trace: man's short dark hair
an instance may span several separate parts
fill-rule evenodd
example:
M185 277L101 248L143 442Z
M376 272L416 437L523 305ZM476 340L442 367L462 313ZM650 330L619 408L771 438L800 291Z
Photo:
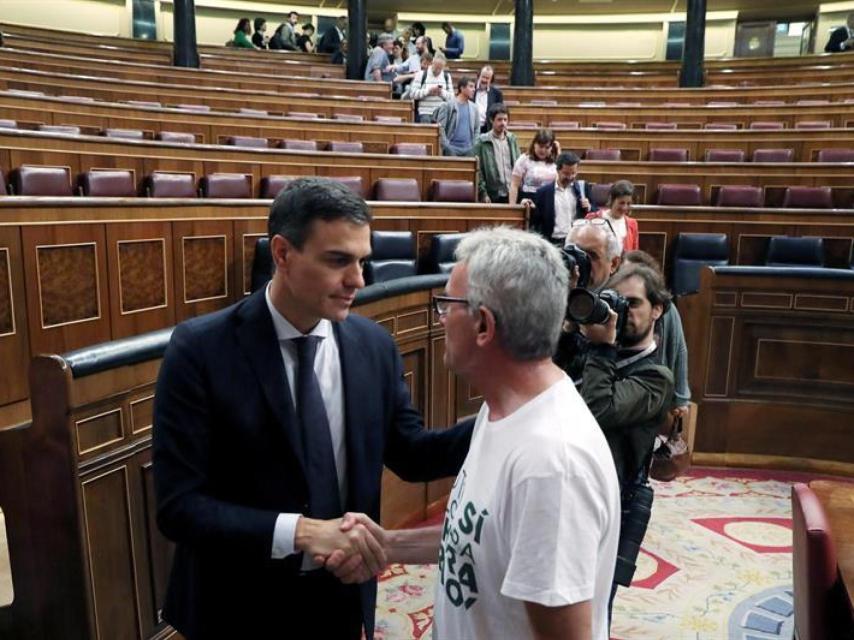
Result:
M268 237L272 240L273 236L280 235L287 239L296 249L301 249L310 234L313 223L317 220L327 222L343 219L358 225L369 224L373 218L365 200L343 184L327 178L313 177L295 179L281 190L273 202L268 219Z
M309 30L314 31L315 29L314 25L311 23L307 23L302 26L302 31Z
M580 158L575 153L570 151L566 151L559 154L556 159L555 163L558 170L562 167L566 165L574 165L580 163Z
M296 11L290 11L288 14L289 17L295 15L298 17L299 15L300 14Z
M501 114L506 114L509 118L509 108L502 102L498 102L500 103L495 103L489 107L487 114L487 119L490 121L494 120L495 116Z
M649 266L635 262L624 263L605 285L606 288L613 288L632 277L637 276L643 281L647 298L652 306L661 305L666 311L672 298L665 285L661 274Z
M412 23L412 30L414 34L420 35L424 35L426 31L425 25L421 22L416 21Z
M470 76L464 75L459 78L457 82L456 87L458 92L465 88L469 84L475 84L475 80Z
M266 24L266 20L264 18L260 17L256 17L254 20L254 30L257 32L262 26Z

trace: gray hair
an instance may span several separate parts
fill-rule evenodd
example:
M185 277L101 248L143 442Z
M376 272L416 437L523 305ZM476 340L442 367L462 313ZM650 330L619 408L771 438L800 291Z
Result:
M496 315L497 333L501 344L513 358L522 362L551 357L556 350L566 309L569 275L558 249L538 235L509 227L495 227L474 230L459 243L455 253L456 259L466 264L468 271L468 302L473 309L484 306Z
M567 242L575 242L575 238L581 229L592 228L598 233L604 234L606 238L606 248L608 261L621 256L623 252L623 245L617 236L605 225L580 225L571 227L569 234L567 236Z

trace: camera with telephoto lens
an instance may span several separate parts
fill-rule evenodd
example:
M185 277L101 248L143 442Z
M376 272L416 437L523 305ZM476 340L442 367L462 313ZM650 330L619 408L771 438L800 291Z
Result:
M563 261L569 272L571 278L577 266L579 275L576 287L581 288L586 288L588 283L591 272L591 264L589 256L582 249L571 243L569 243L561 250L561 254Z

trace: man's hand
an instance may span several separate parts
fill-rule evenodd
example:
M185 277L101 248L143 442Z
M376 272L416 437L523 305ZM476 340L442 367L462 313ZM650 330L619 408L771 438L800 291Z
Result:
M590 202L588 198L584 196L582 196L579 201L580 207L588 211L591 207Z
M583 335L587 338L589 342L596 344L604 344L615 345L617 337L616 330L617 315L614 311L609 309L609 318L607 324L595 324L581 325L580 330Z
M519 202L520 206L532 208L531 209L537 208L536 207L532 200L528 198L524 198Z
M675 407L670 411L675 417L679 417L683 419L687 418L691 408L687 405Z
M385 549L385 532L364 514L347 514L344 518L329 520L319 520L301 517L297 524L295 542L296 549L310 555L317 564L324 564L335 552L343 559L349 559L354 556L359 558L372 576L378 574L387 564Z
M578 265L575 265L570 276L570 290L574 289L577 287L580 276L580 271Z
M484 195L481 200L482 202L487 204L491 203L491 200L489 196L488 195Z
M387 543L386 532L368 516L361 513L348 513L338 522L338 531L352 542L357 552L349 555L344 548L335 550L326 557L316 556L315 561L322 564L345 584L359 583L367 581L384 570L387 563L386 547Z

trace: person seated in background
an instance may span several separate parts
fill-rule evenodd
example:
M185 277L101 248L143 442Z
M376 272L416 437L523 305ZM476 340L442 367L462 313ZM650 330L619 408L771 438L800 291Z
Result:
M443 526L376 532L375 538L385 539L390 562L423 563L438 561L432 636L437 640L558 639L608 640L607 612L619 536L619 491L615 466L605 437L570 379L551 361L563 324L569 277L558 250L537 236L517 229L499 227L471 232L460 242L445 295L434 297L435 310L446 334L445 364L481 392L484 401L476 418L469 451L450 493ZM346 582L348 562L333 553L325 565ZM373 524L364 516L346 514L343 527L352 532L358 523L370 530Z
M289 12L287 22L282 25L281 36L281 48L285 50L289 50L293 51L297 50L296 36L296 26L299 20L299 14L295 11Z
M478 136L472 153L478 160L479 171L478 196L480 201L485 203L508 204L509 194L512 170L514 165L520 154L516 136L507 130L509 121L509 109L502 103L495 103L490 109L489 120L492 124L491 131Z
M563 152L558 155L555 164L557 171L555 180L540 187L531 199L523 199L522 205L532 205L530 228L558 246L563 246L573 222L589 213L593 207L589 198L589 186L586 182L577 180L580 158L572 152Z
M832 32L824 50L828 53L848 51L854 50L854 11L848 15L846 24L837 28Z
M587 214L587 217L601 217L609 220L614 231L623 246L624 252L633 251L639 249L639 234L637 221L630 216L634 186L629 180L620 180L613 183L609 192L608 208L597 210Z
M324 32L317 45L316 50L320 53L334 54L339 50L341 42L346 38L347 23L348 19L346 15L342 15L337 18L335 25L330 27Z
M450 156L471 156L475 140L478 134L478 107L473 101L475 83L472 77L462 76L457 83L457 94L456 98L440 105L435 114L436 121L439 125L440 143L443 155Z
M455 29L451 23L447 22L442 22L442 28L446 35L446 42L444 47L439 48L449 60L458 59L462 57L465 45L463 35L459 30Z
M302 26L302 34L297 37L297 49L304 52L311 53L314 51L314 44L312 40L315 30L314 26L310 23L307 23Z
M688 378L688 356L681 316L675 304L669 304L656 325L659 363L669 368L673 374L675 387L671 413L685 417L688 413L691 394ZM664 278L660 265L652 256L641 250L625 251L622 259L624 263L643 264L655 271Z
M555 160L561 149L550 129L539 129L534 136L526 152L519 157L513 168L509 197L509 203L514 204L525 198L531 199L540 187L555 180L557 170L555 164Z
M393 79L393 72L389 71L390 57L393 47L393 38L382 34L377 40L377 46L373 48L367 62L365 72L364 79L368 81L383 82L391 82Z
M397 25L397 21L396 17L389 17L384 20L383 32L379 35L383 36L387 36L394 40L400 36L400 32Z
M331 62L333 64L346 64L347 60L348 45L348 41L345 39L340 42L339 49L332 55Z
M265 35L266 31L266 19L257 16L254 20L254 32L252 36L252 42L258 49L268 49L268 37Z
M443 54L437 53L433 58L429 68L416 75L410 86L410 96L416 103L417 121L423 123L434 122L433 114L441 104L453 99L453 87L450 74L445 68L446 59Z
M251 24L248 16L240 19L233 33L233 46L239 48L244 48L253 49L257 48L252 42L250 38L251 28Z
M494 76L494 69L489 65L485 65L480 71L476 85L475 94L475 101L478 106L480 119L479 125L481 133L485 133L490 130L491 124L487 117L489 110L494 104L503 103L503 93L493 84Z

